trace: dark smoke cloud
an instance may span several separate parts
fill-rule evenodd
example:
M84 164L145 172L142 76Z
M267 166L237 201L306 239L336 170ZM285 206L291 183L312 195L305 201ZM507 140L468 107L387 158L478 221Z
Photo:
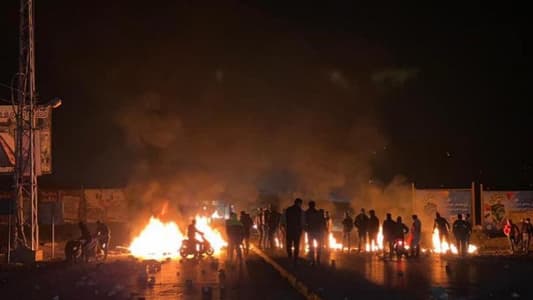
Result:
M178 30L173 33L176 39L165 38L156 40L136 52L146 54L132 66L128 57L114 66L111 80L129 77L128 84L120 83L130 96L114 116L135 155L128 187L133 206L144 212L150 210L157 211L165 201L173 206L220 199L237 203L239 208L248 208L271 195L284 206L297 196L322 201L329 199L335 190L348 201L364 198L363 191L372 175L371 163L375 150L384 148L386 138L380 128L379 116L376 112L377 93L372 82L372 71L388 63L383 51L373 51L377 46L359 41L344 42L335 48L335 39L325 43L324 35L309 33L303 34L288 30L286 24L274 21L256 11L247 10L220 14L206 14L212 18L208 24L204 18L184 18ZM344 54L352 49L355 56L346 56L343 66L338 60L337 54ZM344 70L344 65L352 67Z

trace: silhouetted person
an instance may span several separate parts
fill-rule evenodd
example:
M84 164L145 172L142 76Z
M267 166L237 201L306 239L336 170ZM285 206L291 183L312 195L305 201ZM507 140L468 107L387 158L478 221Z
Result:
M409 228L404 224L401 216L398 216L395 225L395 234L394 232L395 239L401 240L403 243L405 240L405 235L409 232Z
M384 221L382 226L383 234L383 244L384 250L385 252L385 247L388 246L389 250L389 256L391 256L392 258L393 252L393 245L396 228L396 224L392 219L391 213L387 213L385 221Z
M263 227L264 235L263 247L266 248L270 248L271 244L270 239L270 234L269 236L270 231L269 226L270 226L270 222L272 210L271 209L271 205L267 205L269 206L264 210L264 223Z
M83 247L84 247L89 244L92 240L92 236L86 224L86 223L80 221L78 224L78 226L80 230L80 235L81 233L80 239L83 240Z
M354 227L354 221L350 215L349 211L345 212L345 216L342 222L343 228L343 249L347 244L348 248L349 252L351 248L351 233Z
M325 227L325 231L323 235L323 247L325 248L329 248L329 235L332 229L332 220L330 216L329 211L325 211L322 209L319 210L323 213L323 214L325 222L324 223Z
M265 209L261 208L259 208L255 220L255 225L257 226L258 234L259 232L258 248L263 248L266 237L265 226Z
M300 240L302 232L303 219L302 210L302 200L298 198L294 200L294 204L286 209L286 218L285 222L286 226L286 246L288 258L293 260L295 265L299 256Z
M250 242L249 244L250 239L251 229L253 226L253 221L250 215L245 212L246 211L241 211L240 216L240 221L243 225L243 240L245 248L244 249L246 256L249 252L249 250Z
M530 241L533 234L533 226L530 221L530 218L526 218L522 224L521 229L520 228L522 235L522 248L525 253L528 254L529 252Z
M204 233L200 231L196 228L196 219L193 218L187 228L187 235L189 244L187 245L193 249L197 249L197 245L198 245L204 241L199 241L196 237L196 233L203 237Z
M450 225L447 220L443 217L442 217L437 211L436 216L434 223L433 231L437 228L439 232L439 236L440 244L442 245L445 241L449 243L449 237Z
M420 251L421 229L421 223L417 215L413 215L412 218L413 221L411 229L411 236L410 247L411 255L418 258Z
M242 254L241 247L244 235L243 225L237 218L237 214L232 212L229 219L226 222L226 231L228 238L228 245L227 249L228 249L227 253L229 261L232 262L233 258L234 252L236 252L236 256L240 264L242 261Z
M458 218L453 224L453 233L456 240L457 247L459 255L464 256L467 254L468 247L467 243L469 231L469 226L467 222L463 220L462 214L458 214Z
M374 246L373 245L377 246L378 242L379 223L379 219L376 215L374 210L370 210L369 213L370 214L367 225L367 229L369 240L370 247Z
M367 233L368 235L369 233L368 227L369 225L369 218L366 214L364 208L362 208L360 212L356 217L354 221L354 225L358 232L358 251L361 252L364 248L367 241ZM379 220L378 222L378 228L379 226ZM371 235L368 238L371 239Z
M517 245L520 239L520 233L519 229L516 224L513 223L511 219L507 219L507 221L503 229L504 233L507 237L509 241L511 253L515 253Z
M466 216L464 220L467 223L468 229L467 242L466 240L467 246L467 250L470 244L470 240L472 233L473 229L473 225L470 214L466 214Z
M108 255L108 251L110 244L110 240L111 236L109 227L104 223L98 220L96 223L96 237L99 241L99 245L104 252L104 260L106 259Z
M323 246L323 243L326 225L325 224L325 217L322 211L316 210L316 204L314 201L310 201L308 205L309 207L305 212L305 226L308 236L308 241L310 250L309 253L310 258L313 265L320 264L320 260L321 250Z
M276 208L272 207L271 207L268 220L268 235L269 245L271 249L275 249L276 247L275 239L278 237L279 227L281 216L281 215L277 210Z

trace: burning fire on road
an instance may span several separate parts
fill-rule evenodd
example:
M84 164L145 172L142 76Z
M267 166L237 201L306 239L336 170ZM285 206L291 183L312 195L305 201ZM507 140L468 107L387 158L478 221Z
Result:
M432 240L433 248L432 250L434 253L443 254L450 252L455 255L458 254L458 250L456 246L452 243L449 243L446 241L441 242L438 229L435 229L432 236ZM478 249L476 245L469 244L467 250L468 254L472 254L477 252Z
M179 250L183 241L186 237L175 222L163 222L159 219L155 217L151 217L148 223L140 233L139 235L134 238L129 247L130 253L136 258L161 260L169 258L174 259L179 258ZM196 216L196 226L199 231L203 232L206 239L211 245L215 251L215 255L219 254L222 248L228 245L223 238L220 232L211 226L211 219L207 217ZM197 235L197 239L201 241L201 236Z

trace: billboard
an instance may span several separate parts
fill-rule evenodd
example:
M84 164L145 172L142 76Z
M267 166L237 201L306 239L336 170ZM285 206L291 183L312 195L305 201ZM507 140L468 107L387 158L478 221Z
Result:
M503 226L508 218L512 219L516 224L523 218L529 217L533 219L533 191L483 191L481 196L482 200L482 212L483 210L482 221L483 228L487 233L500 234L503 232Z
M9 105L0 105L0 174L13 173L15 164L16 124L16 107ZM34 115L36 120L35 145L38 152L36 163L36 167L38 175L51 173L52 169L51 138L51 107L37 107Z
M126 222L128 218L128 213L126 199L124 191L121 189L84 189L85 215L86 222L95 222L99 220L107 222Z
M473 217L472 210L473 199L472 194L472 189L416 189L414 193L413 210L419 217L425 229L432 228L437 211L443 217L447 219L450 224L457 219L457 214L471 214Z

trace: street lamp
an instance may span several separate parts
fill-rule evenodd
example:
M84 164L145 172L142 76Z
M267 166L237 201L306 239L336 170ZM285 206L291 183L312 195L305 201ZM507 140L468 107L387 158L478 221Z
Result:
M55 109L61 106L62 104L62 99L58 97L55 97L50 100L43 106L47 107L51 107L51 108Z

